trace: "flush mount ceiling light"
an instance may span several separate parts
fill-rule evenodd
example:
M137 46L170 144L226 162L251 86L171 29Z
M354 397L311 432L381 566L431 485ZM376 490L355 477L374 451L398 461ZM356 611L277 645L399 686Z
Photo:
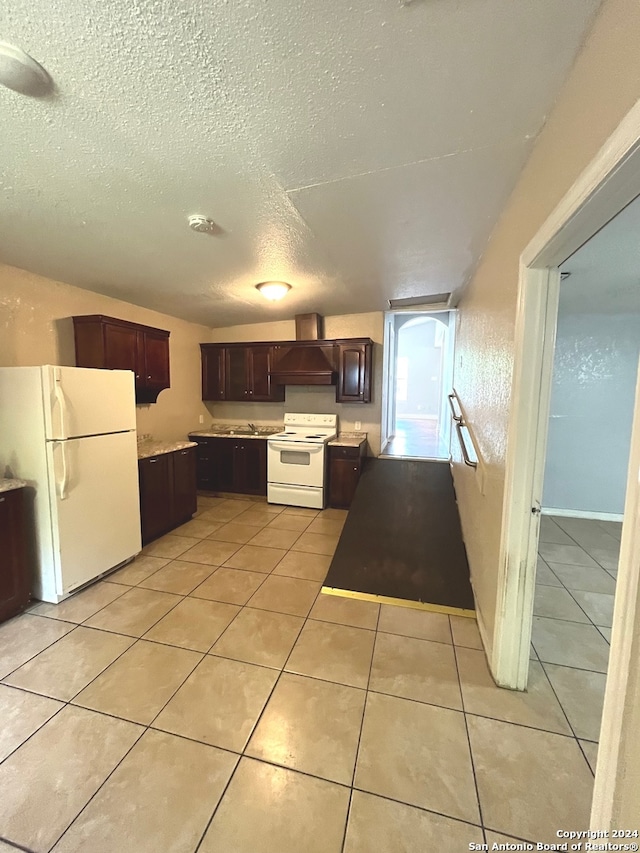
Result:
M45 69L31 57L19 48L4 41L0 41L0 84L18 93L34 97L41 97L49 93L53 87L51 78Z
M291 288L291 285L285 282L275 281L268 281L257 284L256 287L261 294L270 301L276 301L282 299L288 292Z
M261 281L260 284L256 284L256 288L264 297L272 302L276 302L288 293L291 289L291 285L284 281Z

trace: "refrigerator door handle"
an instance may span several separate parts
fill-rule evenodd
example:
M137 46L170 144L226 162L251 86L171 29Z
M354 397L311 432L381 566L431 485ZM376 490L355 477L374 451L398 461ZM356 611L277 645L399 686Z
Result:
M60 500L66 500L68 493L68 468L65 441L56 441L55 444L60 446L62 454L62 479L59 483L56 478L56 483Z
M59 371L56 371L54 375L54 399L58 406L60 411L60 434L62 439L66 439L68 437L66 428L67 420L67 409L66 400L61 385L61 379Z

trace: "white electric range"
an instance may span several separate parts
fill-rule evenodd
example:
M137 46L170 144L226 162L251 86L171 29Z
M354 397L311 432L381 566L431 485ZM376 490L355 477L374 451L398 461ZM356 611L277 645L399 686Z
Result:
M325 487L327 467L326 444L337 436L337 415L286 413L284 419L285 430L270 437L267 442L267 502L320 509L325 506Z

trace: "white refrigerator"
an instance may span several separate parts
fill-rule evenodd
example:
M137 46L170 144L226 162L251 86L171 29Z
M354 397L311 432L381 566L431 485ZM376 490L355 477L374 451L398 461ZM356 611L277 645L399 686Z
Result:
M34 367L0 367L0 477L6 473L24 480L35 490L35 548L37 568L33 586L34 598L56 604L75 590L110 570L128 561L141 550L134 374L129 371L78 368L46 365Z

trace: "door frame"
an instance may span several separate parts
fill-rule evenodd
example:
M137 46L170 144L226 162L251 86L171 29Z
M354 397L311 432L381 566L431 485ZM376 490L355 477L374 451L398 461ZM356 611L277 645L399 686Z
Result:
M498 685L522 691L527 686L537 550L554 353L559 287L559 264L586 242L640 193L640 100L630 111L544 223L520 256L518 293L515 330L513 378L506 453L495 633L489 661ZM628 594L617 596L602 731L606 733L600 749L592 814L593 825L608 826L612 815L612 795L621 754L621 713L627 691L631 638L640 625L637 601L638 576L640 572L640 537L632 530L640 498L638 471L632 470L638 455L634 450L631 455L619 577L620 588ZM619 707L610 699L615 694ZM634 418L639 419L638 402Z
M439 421L439 433L448 447L451 435L451 423L447 413L447 396L452 390L454 368L457 308L414 309L404 308L384 311L383 348L383 366L381 408L381 454L385 453L386 446L394 436L396 416L396 400L395 396L397 355L397 334L395 321L396 317L404 315L416 316L421 315L428 316L447 315L446 347L443 348L443 362L441 366L442 382Z

